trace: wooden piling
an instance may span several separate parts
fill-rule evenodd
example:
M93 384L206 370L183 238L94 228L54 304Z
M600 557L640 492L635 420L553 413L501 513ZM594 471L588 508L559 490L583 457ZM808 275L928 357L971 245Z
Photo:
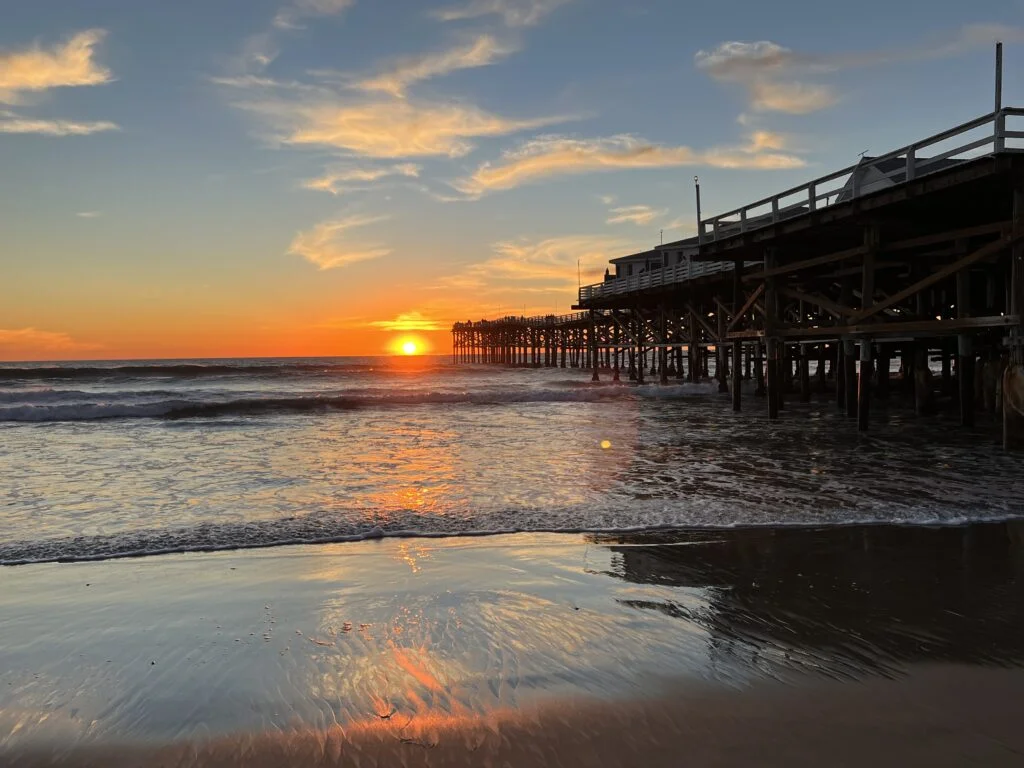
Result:
M734 412L741 412L741 406L742 365L742 345L740 341L733 341L732 346L733 367L732 370L732 406Z
M873 374L872 345L869 339L863 339L860 346L860 368L858 373L857 414L859 431L867 431L869 426L870 393Z
M800 401L804 403L810 402L811 398L810 365L810 357L809 350L807 345L800 345L799 350L800 382Z
M957 375L961 426L973 426L975 414L975 357L971 336L965 332L957 337L958 356L957 361ZM970 316L970 272L965 269L959 272L956 277L957 301L957 318L966 318Z
M844 360L844 375L845 379L844 386L846 415L854 419L857 415L858 400L857 379L857 363L855 342L848 338L843 340Z
M1003 373L1002 389L1003 446L1005 450L1024 450L1024 323L1019 320L1007 339L1008 349L1007 365ZM1013 246L1009 263L1008 288L1008 311L1019 318L1024 317L1024 241ZM1013 200L1013 224L1016 232L1024 228L1024 172L1017 177Z

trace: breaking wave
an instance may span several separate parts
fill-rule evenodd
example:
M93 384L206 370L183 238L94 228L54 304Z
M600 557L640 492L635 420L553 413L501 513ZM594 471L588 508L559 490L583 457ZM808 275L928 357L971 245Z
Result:
M106 401L102 402L48 403L44 400L63 395L65 400L79 395L96 399L96 395L89 393L39 393L36 399L44 401L0 406L0 422L47 422L153 418L168 419L206 418L270 414L342 411L359 409L427 405L493 405L536 402L594 402L634 397L674 398L712 391L707 385L679 385L636 387L621 385L604 385L575 389L525 389L480 390L469 392L426 392L390 393L377 396L352 394L275 397L270 396L208 401L178 397L145 402Z
M595 511L563 510L550 511L510 510L460 517L440 517L411 510L389 514L386 522L378 522L364 512L319 514L245 522L207 523L185 528L129 531L109 535L81 536L35 541L19 541L0 544L0 567L55 562L82 562L162 555L350 542L387 538L430 538L475 537L528 533L595 534L651 533L677 531L776 528L814 528L877 525L945 527L1019 519L1019 514L996 509L965 515L961 507L904 509L896 516L891 508L863 509L856 517L820 514L812 512L780 514L777 508L749 509L737 517L733 504L703 504L698 508L675 508L653 501L626 509Z

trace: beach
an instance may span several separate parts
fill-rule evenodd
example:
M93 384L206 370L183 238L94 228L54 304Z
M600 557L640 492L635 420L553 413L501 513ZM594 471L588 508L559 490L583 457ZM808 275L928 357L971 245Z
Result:
M953 527L869 526L600 534L527 534L439 539L393 539L6 568L0 606L4 621L0 661L0 760L9 766L194 765L796 765L1019 764L1024 748L1017 721L1024 684L1023 526L1018 521Z

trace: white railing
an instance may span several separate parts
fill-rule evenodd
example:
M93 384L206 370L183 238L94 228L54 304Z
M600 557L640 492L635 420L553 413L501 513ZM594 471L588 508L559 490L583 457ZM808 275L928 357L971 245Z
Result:
M898 184L947 168L949 159L965 161L987 154L1024 151L1020 145L1024 130L1007 130L1007 119L1024 118L1024 108L1004 108L896 150L835 172L734 210L700 221L698 231L698 240L701 245L770 225L779 221L835 204L842 195L844 201L894 184L893 176L902 176ZM862 172L892 160L903 160L902 164L873 183L860 184ZM970 140L951 147L942 146L957 138ZM938 153L924 157L929 149Z
M733 270L733 262L692 262L687 260L680 263L630 276L610 279L598 284L581 287L579 291L579 301L581 305L588 301L609 296L638 292L652 288L685 282L699 277Z

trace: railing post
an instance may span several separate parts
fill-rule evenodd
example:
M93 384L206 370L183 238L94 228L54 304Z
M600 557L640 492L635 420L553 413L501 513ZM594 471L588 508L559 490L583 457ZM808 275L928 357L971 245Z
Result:
M747 228L747 210L745 209L741 209L740 216L740 231L745 232Z
M779 205L778 198L776 197L772 199L772 221L773 223L778 221L779 209Z
M912 146L907 150L906 161L906 167L905 180L909 181L915 178L916 174L916 148Z
M713 229L714 239L717 240L719 232L719 225L720 223L718 218L713 219Z
M808 211L816 211L816 184L812 181L808 186Z
M994 144L993 149L994 153L1004 152L1005 148L1005 120L1006 116L1005 111L1001 110L995 113L994 128Z

